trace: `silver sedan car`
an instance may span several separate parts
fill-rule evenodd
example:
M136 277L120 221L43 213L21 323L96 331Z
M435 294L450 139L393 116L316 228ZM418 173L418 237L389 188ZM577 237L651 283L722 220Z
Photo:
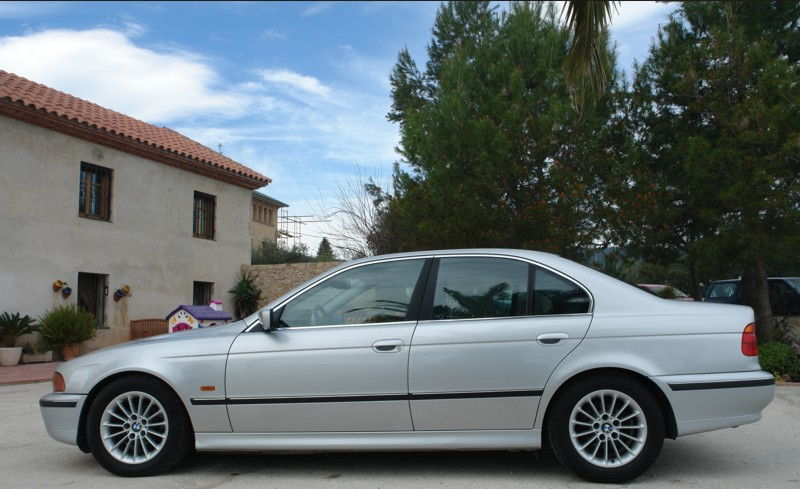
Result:
M242 321L223 326L159 336L107 348L62 364L54 376L54 392L40 399L46 429L53 438L92 453L101 466L121 476L153 475L170 469L194 449L201 451L265 451L538 449L546 442L561 462L579 476L592 481L623 482L641 475L656 459L665 439L756 422L774 395L774 376L760 370L751 308L739 306L665 300L579 264L550 254L518 250L475 249L422 252L373 257L346 263L302 285Z

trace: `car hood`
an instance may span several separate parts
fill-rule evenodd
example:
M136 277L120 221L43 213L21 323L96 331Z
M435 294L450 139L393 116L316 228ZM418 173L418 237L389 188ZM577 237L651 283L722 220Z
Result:
M59 372L83 366L101 363L116 363L112 361L121 357L151 357L205 355L211 355L227 353L235 337L247 327L244 321L238 321L223 325L164 334L118 344L97 350L64 363L58 368Z

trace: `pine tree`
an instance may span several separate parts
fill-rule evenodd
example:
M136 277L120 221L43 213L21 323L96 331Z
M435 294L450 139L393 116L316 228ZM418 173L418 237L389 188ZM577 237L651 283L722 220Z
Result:
M699 282L698 268L706 268L711 278L724 278L719 272L737 268L743 276L743 299L756 310L759 337L768 338L772 324L766 277L770 260L797 245L800 221L800 35L798 28L800 6L796 2L686 2L661 30L647 60L637 72L630 99L630 132L637 135L637 150L631 161L632 186L619 203L619 207L628 211L632 240L649 253L686 253L693 282Z
M541 3L513 3L507 13L498 13L486 2L448 2L440 7L433 30L434 35L427 51L430 59L422 73L406 50L401 51L391 76L393 105L388 118L400 124L402 163L395 175L393 198L388 201L385 221L392 226L395 250L501 246L542 249L578 258L602 236L596 222L603 210L599 196L604 185L600 173L608 170L612 152L601 146L611 111L610 97L603 97L580 117L574 111L564 77L563 66L571 36L559 20L555 6ZM609 80L607 88L613 88L614 80Z
M335 261L336 259L331 245L327 238L323 237L319 245L317 253L317 261L325 262L330 261Z

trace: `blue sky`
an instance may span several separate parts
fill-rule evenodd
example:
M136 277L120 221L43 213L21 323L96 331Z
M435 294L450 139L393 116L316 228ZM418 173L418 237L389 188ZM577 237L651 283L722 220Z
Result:
M335 203L336 188L357 172L373 174L384 180L390 175L398 138L398 128L384 119L390 105L388 76L399 50L406 45L419 64L423 65L438 2L291 2L283 3L219 2L109 2L0 2L0 68L155 124L169 126L215 149L221 144L224 154L273 178L273 184L261 190L289 204L291 215L322 214ZM612 37L617 44L620 66L629 72L634 59L643 59L658 26L677 5L623 1L612 25ZM327 224L306 225L304 242L314 249Z

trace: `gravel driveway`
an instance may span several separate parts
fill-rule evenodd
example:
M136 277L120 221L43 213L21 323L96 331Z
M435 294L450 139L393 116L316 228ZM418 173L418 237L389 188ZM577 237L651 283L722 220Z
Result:
M147 479L125 479L112 476L96 464L92 456L50 439L44 431L37 400L51 389L49 383L0 386L0 488L64 487L113 489L153 487L162 488L242 488L267 487L301 489L322 487L373 488L512 488L603 487L582 482L566 472L549 454L525 452L358 453L286 455L260 454L200 454L192 461L165 475ZM779 386L775 401L765 410L763 421L742 427L666 441L662 452L654 467L630 485L655 487L748 488L800 487L800 386Z

